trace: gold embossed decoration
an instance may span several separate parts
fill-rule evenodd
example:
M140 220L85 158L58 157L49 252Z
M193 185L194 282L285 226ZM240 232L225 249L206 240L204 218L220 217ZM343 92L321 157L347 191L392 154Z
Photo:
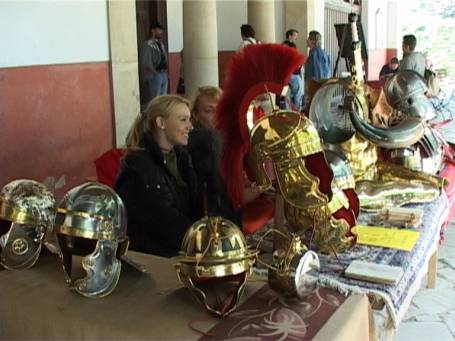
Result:
M266 160L270 160L274 165L277 184L285 200L295 207L302 208L320 206L327 203L329 199L328 195L322 192L319 187L319 178L309 172L302 157L322 152L322 145L318 134L312 123L305 117L296 112L288 111L277 111L260 119L255 125L250 133L252 156L255 165L257 182L263 189L271 188L272 184L267 175L264 167Z
M194 295L197 299L208 311L221 316L227 315L236 308L256 258L256 253L248 249L245 238L239 228L232 222L221 217L204 217L193 224L188 230L183 240L178 262L175 266L178 278Z
M290 111L275 111L257 121L250 133L251 147L258 185L264 190L274 186L284 199L284 212L291 232L298 233L303 233L308 230L312 231L314 246L319 251L325 252L342 251L354 245L355 239L350 232L350 228L355 225L355 220L358 213L358 201L353 189L354 179L347 163L338 162L333 166L337 173L334 178L334 172L330 167L324 154L318 133L311 121L299 113ZM267 160L273 165L275 184L264 169Z

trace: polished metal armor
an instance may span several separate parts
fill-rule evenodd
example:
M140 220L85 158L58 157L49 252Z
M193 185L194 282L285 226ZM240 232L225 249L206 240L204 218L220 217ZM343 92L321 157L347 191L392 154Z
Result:
M403 117L410 117L415 119L420 119L425 126L425 128L420 139L413 145L409 144L406 146L396 146L397 149L393 149L385 150L385 159L397 164L400 164L412 170L421 171L431 174L435 174L440 170L443 160L443 147L444 141L436 130L427 126L425 122L435 117L436 113L432 104L425 94L428 90L424 80L419 74L411 70L405 70L389 78L384 87L387 100L398 112Z
M408 156L411 146L421 141L428 130L425 120L431 117L434 112L428 105L428 99L424 96L425 86L413 72L399 73L387 82L385 95L390 104L401 112L401 118L397 125L381 127L372 125L368 101L370 90L364 83L364 73L362 67L360 43L356 26L357 16L351 13L349 17L353 40L353 64L351 81L330 81L318 90L313 99L310 110L310 118L315 124L325 143L338 144L348 160L354 175L362 209L378 209L384 205L401 205L412 202L426 202L439 196L444 180L437 181L430 175L408 171L404 166L396 165L391 166L378 162L378 149L402 150L391 155L395 161L402 161L411 164L414 169L421 170L417 160L411 160ZM339 116L340 111L335 102L339 93L344 93L343 115Z
M245 286L248 277L251 273L253 264L256 259L256 253L249 250L244 236L238 227L232 222L217 215L216 217L205 217L195 222L188 230L183 239L178 263L175 266L178 278L194 295L197 299L208 311L221 316L227 315L235 309ZM222 301L221 305L211 296L211 289L217 289L233 296Z
M33 180L22 179L13 181L4 186L0 193L0 264L8 269L24 269L32 267L38 259L41 249L41 245L46 231L52 231L53 223L55 215L55 200L52 193L42 184Z
M252 156L256 169L256 177L257 183L263 190L272 187L272 183L264 169L265 161L269 160L273 162L276 179L280 192L288 203L298 208L305 209L309 207L317 207L328 202L330 198L318 188L318 177L310 173L305 165L303 157L322 152L322 145L318 134L312 123L308 119L296 112L288 111L279 111L268 115L257 121L250 133Z
M389 162L403 166L411 170L420 171L433 175L440 171L442 167L444 159L444 149L443 151L444 140L434 128L427 127L423 136L416 144L405 148L392 149L384 151L384 159Z
M351 211L350 203L344 191L336 185L333 172L327 163L319 135L311 121L299 113L291 111L275 111L257 121L250 132L251 154L255 165L257 184L264 189L272 187L272 180L265 170L265 165L269 162L273 165L276 188L283 197L284 201L284 213L291 232L297 233L315 229L311 242L321 252L341 251L353 245L356 239L350 235L350 228L355 224L355 214ZM342 210L346 210L345 214L336 217ZM348 179L340 177L340 184ZM343 176L347 176L347 170Z
M388 79L384 86L385 93L388 103L394 108L398 110L407 116L415 117L425 121L430 120L436 116L435 109L425 94L428 90L424 79L416 72L412 70L403 70Z
M119 196L109 187L98 183L91 182L83 184L72 189L66 194L58 206L55 224L59 244L61 251L61 257L67 284L81 295L88 297L102 297L111 293L115 288L119 279L121 268L120 258L126 251L128 244L126 233L126 211L123 203Z

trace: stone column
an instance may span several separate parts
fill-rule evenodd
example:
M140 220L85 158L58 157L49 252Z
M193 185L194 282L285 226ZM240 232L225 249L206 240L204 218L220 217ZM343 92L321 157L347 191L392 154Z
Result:
M285 30L292 29L290 28L297 29L300 33L297 42L297 47L302 53L307 53L307 49L306 40L310 31L315 30L319 32L323 36L322 43L324 40L324 14L325 0L285 0Z
M195 0L193 1L183 1L183 62L184 70L185 90L186 96L192 96L198 87L210 85L215 86L219 86L218 71L218 49L216 11L216 0Z
M273 43L276 42L275 31L275 0L248 0L248 22L254 29L256 33L256 38L263 42Z
M401 18L407 14L405 7L404 2L400 2L389 0L387 2L386 26L387 32L387 40L386 45L388 56L389 61L391 57L398 55L397 51L401 51L402 38L399 26L402 22Z
M112 82L115 125L115 136L116 146L121 148L125 143L125 139L130 127L134 121L140 110L139 91L138 64L136 25L136 12L135 1L123 1L109 0L108 4L110 52L112 72Z

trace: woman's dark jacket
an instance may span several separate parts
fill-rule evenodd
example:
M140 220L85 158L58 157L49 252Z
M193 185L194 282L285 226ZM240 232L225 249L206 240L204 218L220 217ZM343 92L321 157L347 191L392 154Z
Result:
M208 214L213 215L219 215L231 220L240 226L240 217L239 212L235 212L231 203L226 194L223 186L219 177L218 164L220 141L214 131L198 130L193 130L190 135L188 148L174 146L179 174L187 186L183 189L166 165L164 157L158 145L151 134L146 134L141 144L142 149L129 151L122 161L120 172L115 185L115 189L122 199L126 207L128 223L127 229L130 240L130 249L138 251L168 257L175 256L179 251L184 235L192 223L204 216L203 204L204 192L207 192Z
M198 179L198 186L203 189L200 194L202 201L206 201L208 213L212 216L221 216L230 220L241 227L241 211L234 209L232 202L229 198L224 184L220 177L219 168L220 159L222 148L222 139L220 134L217 130L200 127L196 127L190 134L188 147ZM204 200L203 193L206 193L206 199Z
M141 252L150 253L166 257L170 257L176 255L180 249L181 243L186 232L193 222L202 217L202 202L193 199L198 197L197 179L188 153L184 147L174 147L177 160L177 165L180 175L186 184L186 188L179 186L178 182L166 165L164 157L158 145L151 134L146 134L141 144L142 149L129 151L122 161L120 172L115 185L115 189L122 199L126 207L128 224L127 229L130 240L130 248Z

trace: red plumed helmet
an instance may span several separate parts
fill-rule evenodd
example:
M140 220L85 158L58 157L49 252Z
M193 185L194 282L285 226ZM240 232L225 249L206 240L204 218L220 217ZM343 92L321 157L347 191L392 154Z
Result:
M295 49L283 44L257 44L249 45L232 57L227 68L222 97L217 107L216 118L216 126L223 136L224 144L220 165L220 171L228 192L235 206L239 207L242 201L244 188L243 161L250 148L247 120L248 107L255 97L265 92L280 94L294 71L304 63L305 57Z

